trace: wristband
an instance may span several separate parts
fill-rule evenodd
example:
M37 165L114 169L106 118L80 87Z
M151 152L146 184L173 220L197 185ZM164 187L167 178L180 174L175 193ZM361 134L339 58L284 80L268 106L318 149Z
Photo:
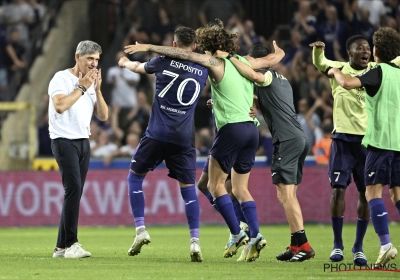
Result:
M83 89L79 87L76 88L82 92L82 95L84 95L85 91L83 91Z
M88 90L82 85L78 85L78 87L82 89L82 90L86 92Z
M225 58L229 60L233 57L233 56L230 52L227 57Z
M85 93L87 89L83 86L82 85L78 85L78 89L79 89L82 91L82 95L84 95L84 93Z

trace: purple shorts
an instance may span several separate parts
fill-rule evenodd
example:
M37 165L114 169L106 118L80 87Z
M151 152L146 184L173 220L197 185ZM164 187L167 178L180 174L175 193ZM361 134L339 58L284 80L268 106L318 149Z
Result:
M208 174L209 160L210 156L208 156L206 161L203 167L203 172ZM227 182L227 180L231 180L231 174L230 171L226 180Z
M181 146L171 143L160 141L144 136L140 141L139 145L131 161L130 168L132 170L136 173L141 174L146 173L153 170L165 160L165 164L169 171L168 176L177 180L182 183L189 184L195 184L196 168L196 152L194 147L187 147Z
M239 123L233 123L224 125L217 133L210 153L218 162L223 172L229 174L232 166L236 172L240 174L245 174L249 172L254 164L256 151L257 151L259 138L257 126L252 122L243 122Z
M352 180L351 176L353 175L354 182L359 192L365 192L364 171L366 155L366 149L359 143L353 142L349 142L339 139L332 139L332 141L328 169L328 173L332 188L333 187L346 187L350 184Z
M369 146L367 150L367 154L365 168L365 181L367 186L369 185L382 184L384 185L388 184L390 188L397 186L400 186L400 152L380 149Z
M204 166L203 167L203 171L204 173L208 173L209 164L209 160L210 156L208 156L206 161L205 162Z

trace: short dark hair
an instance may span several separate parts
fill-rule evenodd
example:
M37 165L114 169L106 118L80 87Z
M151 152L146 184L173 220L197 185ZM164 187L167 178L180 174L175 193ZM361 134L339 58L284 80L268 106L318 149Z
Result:
M247 54L251 57L256 58L264 57L271 53L270 49L266 46L262 44L256 44L249 50L249 54Z
M374 46L379 58L383 62L388 62L399 56L400 52L400 35L395 29L388 27L382 27L375 32L373 36L373 42Z
M350 50L351 45L356 41L359 40L364 40L368 41L368 39L363 35L354 35L347 39L346 44L346 50Z
M194 30L188 27L179 27L174 33L175 37L177 42L185 46L189 46L193 45L196 41L196 34Z

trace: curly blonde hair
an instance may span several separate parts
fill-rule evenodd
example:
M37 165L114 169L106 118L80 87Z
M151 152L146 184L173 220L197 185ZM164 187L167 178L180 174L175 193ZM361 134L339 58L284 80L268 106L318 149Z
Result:
M232 33L224 29L224 25L220 19L215 19L215 21L208 23L207 27L201 27L196 30L196 36L197 46L200 50L204 51L208 51L214 54L218 50L220 50L231 53L236 53L238 47L235 43L238 37L239 33Z

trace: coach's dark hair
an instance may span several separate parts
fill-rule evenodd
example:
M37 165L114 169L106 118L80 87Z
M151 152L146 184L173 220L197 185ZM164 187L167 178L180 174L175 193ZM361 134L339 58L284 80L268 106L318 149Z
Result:
M208 51L214 54L218 50L228 52L233 54L237 52L238 47L235 43L238 37L238 33L234 34L224 29L223 23L220 19L216 19L208 23L207 27L198 28L196 31L196 35L197 45L200 50L204 51Z
M373 42L377 55L382 62L389 62L395 58L400 55L400 35L395 29L388 27L382 27L375 32L373 36Z
M175 38L175 40L179 43L177 44L181 44L184 46L192 46L196 41L196 34L194 30L188 27L180 27L174 32Z
M256 44L249 50L249 54L247 54L251 57L256 58L264 57L271 53L270 49L266 46L262 44Z
M355 41L360 40L366 40L368 43L368 39L365 36L361 35L354 35L347 39L346 44L346 50L350 50L351 46Z

